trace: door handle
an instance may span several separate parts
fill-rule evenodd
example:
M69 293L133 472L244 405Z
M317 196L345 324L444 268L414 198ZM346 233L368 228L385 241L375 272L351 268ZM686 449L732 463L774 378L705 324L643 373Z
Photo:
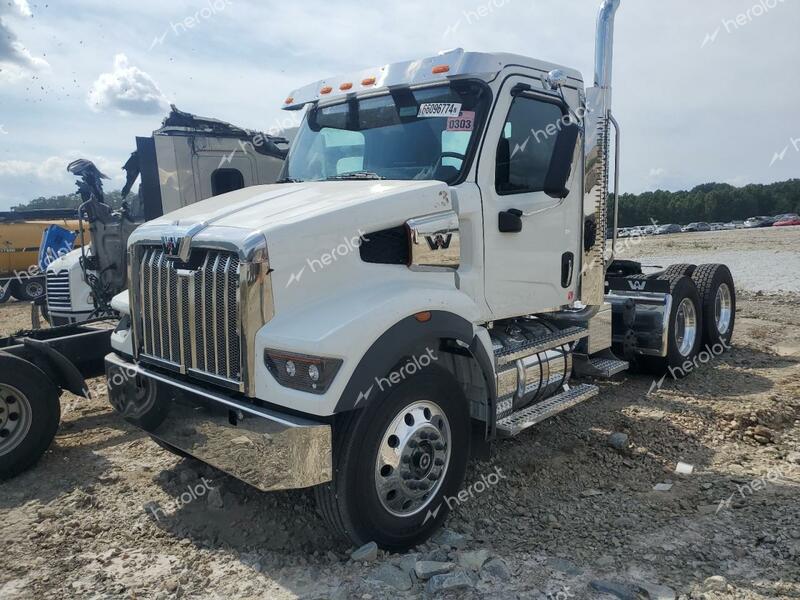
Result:
M518 209L512 208L500 212L498 216L499 230L500 232L509 233L517 233L522 231L522 220L523 212Z

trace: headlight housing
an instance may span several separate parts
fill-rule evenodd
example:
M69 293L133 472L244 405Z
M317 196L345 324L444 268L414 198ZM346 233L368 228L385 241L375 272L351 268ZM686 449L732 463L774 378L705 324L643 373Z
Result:
M282 386L315 394L324 394L330 386L343 362L341 359L321 357L295 353L272 349L265 349L264 356L264 362L271 374Z

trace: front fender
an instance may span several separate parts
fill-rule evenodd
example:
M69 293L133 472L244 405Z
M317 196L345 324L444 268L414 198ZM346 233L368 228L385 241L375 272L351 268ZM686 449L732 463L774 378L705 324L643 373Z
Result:
M488 358L492 348L485 348L485 336L476 337L479 309L469 297L452 287L431 284L441 279L431 279L428 285L403 283L361 288L328 301L304 307L300 310L280 313L261 329L256 338L257 367L256 386L257 396L264 401L312 415L326 416L358 406L357 400L364 383L378 375L386 375L399 360L417 349L425 350L426 345L444 338L460 340L466 346L480 347ZM264 365L263 356L266 348L341 359L343 363L330 389L323 395L310 394L280 386ZM418 322L413 315L427 311L433 314L428 322Z

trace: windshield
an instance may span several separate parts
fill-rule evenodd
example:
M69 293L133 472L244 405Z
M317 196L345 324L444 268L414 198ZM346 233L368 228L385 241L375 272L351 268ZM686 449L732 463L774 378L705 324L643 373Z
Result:
M281 180L290 182L350 179L437 180L453 184L467 168L490 100L490 92L486 86L478 82L463 81L416 90L400 89L378 96L349 100L339 104L309 110L284 164Z

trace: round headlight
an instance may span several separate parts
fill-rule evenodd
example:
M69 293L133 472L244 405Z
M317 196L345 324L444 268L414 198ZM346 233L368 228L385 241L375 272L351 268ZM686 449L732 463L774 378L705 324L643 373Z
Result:
M296 374L296 366L294 362L290 360L285 363L285 368L287 373L290 377L294 377Z
M308 374L311 380L315 382L319 381L320 376L320 372L318 366L311 364L308 369Z

